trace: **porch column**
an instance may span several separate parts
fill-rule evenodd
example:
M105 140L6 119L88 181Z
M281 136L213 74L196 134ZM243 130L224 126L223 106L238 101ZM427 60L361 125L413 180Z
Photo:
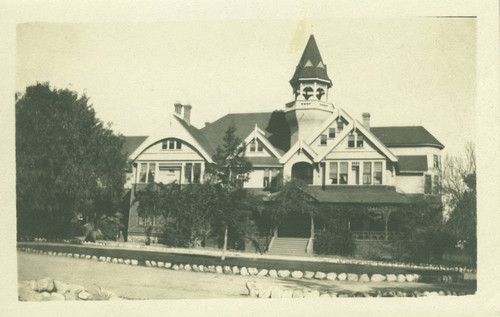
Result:
M314 238L315 234L314 231L315 233L314 223L314 219L313 215L310 216L311 222L311 238Z

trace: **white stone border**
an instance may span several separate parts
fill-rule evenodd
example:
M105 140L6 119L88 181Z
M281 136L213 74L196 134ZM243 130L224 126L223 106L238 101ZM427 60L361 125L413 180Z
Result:
M287 270L263 269L259 270L253 267L247 267L212 265L207 266L195 264L181 264L166 262L157 262L153 260L145 260L144 266L177 270L200 272L206 272L233 275L269 277L274 278L281 278L304 279L309 280L313 279L334 281L363 282L398 282L402 283L407 282L416 282L420 281L422 276L418 274L380 274L376 273L372 274L358 274L346 272L337 273L332 271L327 273L319 271L315 272L298 270L292 271ZM20 247L19 251L58 256L63 256L112 263L139 266L139 261L135 259L130 259L114 258L102 256L66 253L67 252L44 251L34 248L30 248ZM452 276L444 274L439 276L439 281L445 283L453 283Z

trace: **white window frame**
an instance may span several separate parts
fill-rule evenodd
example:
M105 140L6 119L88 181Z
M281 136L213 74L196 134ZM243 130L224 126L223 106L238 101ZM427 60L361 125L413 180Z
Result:
M372 186L383 185L386 183L385 176L385 162L381 160L357 160L353 161L347 160L326 160L325 163L325 185L330 186L348 185L365 186ZM348 176L348 180L347 184L340 184L340 163L347 163L348 165L347 172ZM371 163L371 184L363 184L364 164L367 162ZM329 184L330 176L330 163L335 162L337 163L337 184ZM359 166L360 176L360 184L355 184L349 183L350 180L354 180L352 170L353 163L360 163L358 164L353 164ZM381 163L382 167L381 172L381 184L375 184L375 163Z

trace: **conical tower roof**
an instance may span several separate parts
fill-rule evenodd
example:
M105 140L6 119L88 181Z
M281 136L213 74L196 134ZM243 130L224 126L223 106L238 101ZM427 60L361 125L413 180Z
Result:
M313 35L311 35L306 46L298 65L297 66L294 74L290 82L292 85L296 82L301 79L319 79L328 82L329 86L331 86L331 81L327 74L326 66L323 62L317 45L315 39Z

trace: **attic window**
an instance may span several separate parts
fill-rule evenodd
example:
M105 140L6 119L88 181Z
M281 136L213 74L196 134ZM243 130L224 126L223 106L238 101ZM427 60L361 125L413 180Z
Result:
M255 141L255 139L253 139L249 142L250 146L250 152L255 152L256 148Z
M305 87L303 90L303 97L307 100L312 96L314 91L313 88L309 87Z
M329 138L331 139L335 138L335 128L329 128Z
M359 147L363 147L363 135L361 134L357 134L356 147L361 148Z
M327 143L327 136L326 134L322 134L321 137L320 144L322 145L326 145Z
M340 117L337 122L337 132L340 133L342 132L344 124L343 123L342 119Z
M170 139L172 140L163 141L162 144L162 149L165 150L180 150L182 147L182 142L179 140L174 140Z
M263 143L258 140L256 140L257 144L257 150L258 152L262 152L263 150Z
M348 147L350 148L354 148L355 142L355 137L354 133L350 133L348 136Z
M322 96L326 94L325 93L324 89L320 88L319 89L318 87L316 96L318 100L321 100Z

